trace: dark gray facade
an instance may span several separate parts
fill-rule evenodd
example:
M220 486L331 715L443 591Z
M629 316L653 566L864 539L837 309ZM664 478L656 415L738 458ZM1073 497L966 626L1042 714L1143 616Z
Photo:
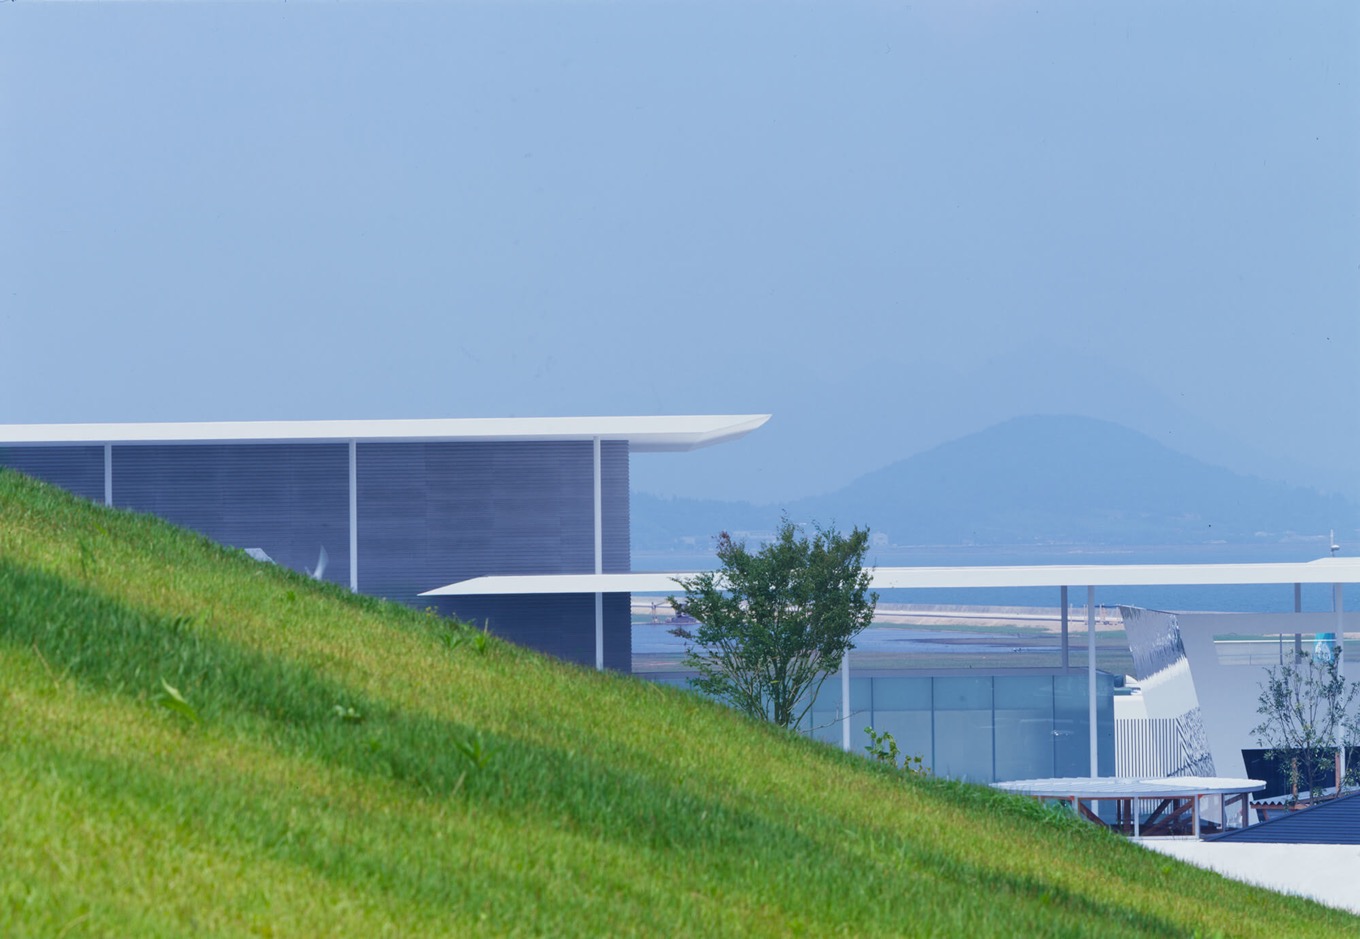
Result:
M245 444L112 446L113 505L117 507L153 514L234 547L263 549L276 563L302 572L316 569L322 547L328 556L324 579L342 584L349 584L348 448L347 444Z
M363 592L400 600L458 580L484 575L594 573L593 448L590 441L563 442L447 443L360 443L357 448L359 553L359 583ZM625 442L602 443L603 573L629 571L628 486L628 448Z
M0 466L10 467L35 478L54 484L93 501L103 501L105 490L105 458L103 446L50 446L8 447L0 446Z
M595 662L594 596L589 594L531 595L487 597L444 597L431 604L442 613L456 615L513 642L583 665L593 666ZM632 651L630 599L629 594L604 594L604 667L629 673L632 669Z
M103 445L0 447L0 463L102 503L109 482L114 506L154 514L234 547L263 549L276 563L304 572L314 571L323 548L328 559L323 578L371 594L473 620L514 641L584 665L595 662L595 600L594 595L420 598L419 593L456 581L483 575L589 573L595 570L594 503L594 443L579 441L359 442L354 447L357 578L351 568L349 442L112 444L107 451ZM611 574L630 570L627 441L601 442L602 571ZM631 669L631 633L628 594L604 597L605 665L624 671Z

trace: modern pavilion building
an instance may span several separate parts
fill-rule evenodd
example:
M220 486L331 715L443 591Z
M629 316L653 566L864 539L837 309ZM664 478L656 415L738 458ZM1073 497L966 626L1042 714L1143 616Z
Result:
M359 591L477 621L513 641L596 668L632 669L630 594L673 594L678 574L630 572L629 460L632 453L691 450L739 438L764 425L769 415L129 424L0 425L0 467L11 467L112 507L149 512L265 559ZM1342 585L1360 583L1360 558L1336 557L1306 563L913 568L878 568L872 575L875 589L1045 587L1057 590L1062 613L1060 667L981 674L850 676L849 667L825 687L821 736L850 749L858 721L899 722L905 744L920 727L942 771L988 782L1029 767L1029 775L1071 774L1081 763L1092 778L1115 772L1113 677L1099 672L1089 643L1084 667L1068 658L1068 586L1086 586L1086 636L1093 635L1095 593L1135 585L1292 584L1297 605L1302 584L1331 584L1334 610L1326 614L1161 614L1146 643L1161 670L1171 640L1196 677L1207 744L1191 756L1212 759L1219 772L1238 771L1255 684L1243 670L1217 666L1215 633L1328 634L1338 649L1360 626L1342 610ZM1147 717L1183 721L1184 701L1145 689Z
M741 437L765 423L769 415L361 421L0 425L0 463L106 505L154 514L267 560L370 594L488 624L498 635L569 660L627 671L631 669L630 611L627 590L422 598L421 594L454 581L490 575L624 573L630 571L629 462L631 453L692 450Z

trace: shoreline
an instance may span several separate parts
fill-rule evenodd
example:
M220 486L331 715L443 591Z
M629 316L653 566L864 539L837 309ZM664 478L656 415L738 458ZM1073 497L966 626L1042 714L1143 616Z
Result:
M1061 634L1061 608L979 605L878 603L871 628L973 627L1022 628L1032 632ZM673 625L668 621L674 612L667 602L633 598L631 606L635 626ZM1096 625L1098 631L1123 630L1123 623L1117 607L1097 606ZM1069 633L1086 632L1085 606L1071 605L1068 612ZM639 617L655 618L652 622L638 621Z

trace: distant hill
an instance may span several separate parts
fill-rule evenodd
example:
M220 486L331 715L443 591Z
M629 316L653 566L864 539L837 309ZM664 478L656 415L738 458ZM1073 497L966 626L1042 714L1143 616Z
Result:
M1360 525L1360 507L1342 497L1247 476L1198 461L1116 424L1082 417L1038 416L1010 420L877 470L835 492L778 506L633 496L633 545L640 550L672 550L693 538L701 550L719 530L758 532L774 527L783 508L794 520L834 521L840 528L866 524L896 545L1009 544L1069 542L1092 544L1185 544L1283 539L1295 534L1353 533Z

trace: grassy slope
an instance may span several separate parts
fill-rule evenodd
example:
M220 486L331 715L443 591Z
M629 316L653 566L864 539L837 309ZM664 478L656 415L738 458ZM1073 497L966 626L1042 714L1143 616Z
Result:
M483 646L432 616L363 599L264 565L147 517L111 512L0 470L0 935L395 935L488 933L613 934L1294 935L1354 933L1356 918L1231 882L1139 849L1098 830L983 789L938 781L906 782L864 761L756 724L683 692L567 666L493 640ZM156 703L162 677L181 690L202 723ZM472 740L491 752L484 762L464 754Z

